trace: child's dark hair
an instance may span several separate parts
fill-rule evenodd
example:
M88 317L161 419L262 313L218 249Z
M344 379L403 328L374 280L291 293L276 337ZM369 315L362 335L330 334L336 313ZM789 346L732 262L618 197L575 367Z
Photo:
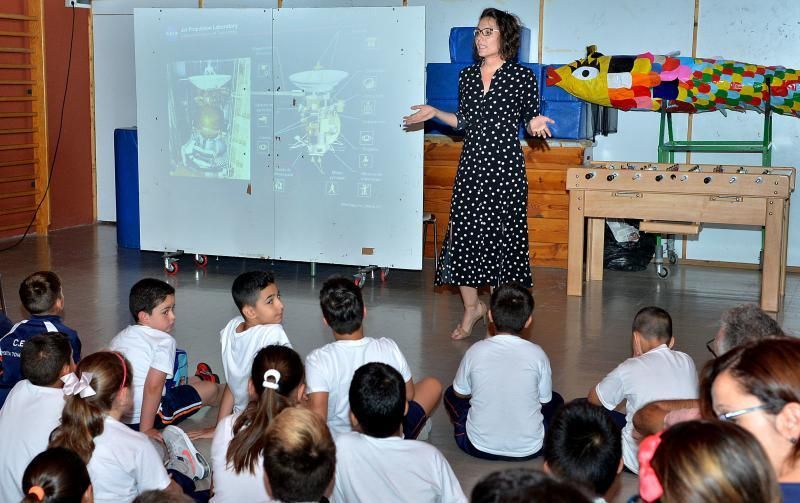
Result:
M52 332L33 336L25 343L21 350L21 374L33 384L39 386L49 386L55 383L59 379L62 369L71 362L72 349L67 335L59 332Z
M304 380L304 369L301 357L291 348L286 346L270 345L260 350L254 358L251 374L251 379L258 398L250 403L236 420L232 428L233 436L226 454L226 462L232 464L236 473L247 471L253 474L264 444L264 432L275 417L286 408L295 405L294 393ZM280 377L272 375L265 375L271 370L277 371ZM277 385L277 389L270 388L270 384ZM268 386L263 385L267 382Z
M22 489L24 494L23 503L67 503L80 502L91 483L85 462L74 451L64 448L57 447L47 449L34 457L25 470L22 479Z
M324 283L320 292L320 306L325 320L334 332L340 334L350 334L361 328L364 315L364 305L361 290L349 279L335 276Z
M19 290L19 294L23 307L30 313L35 315L47 313L52 310L56 302L62 293L62 284L60 279L56 273L49 271L40 271L32 274L25 278L20 285Z
M263 271L249 271L239 275L233 282L231 290L233 299L240 313L245 305L255 306L261 291L270 285L275 283L275 278L271 272Z
M640 333L641 336L648 340L668 341L672 339L672 322L671 317L668 312L661 308L653 306L648 306L639 310L635 316L633 321L632 330Z
M95 392L92 396L82 397L78 394L66 396L60 426L53 430L50 439L50 447L64 447L75 451L87 464L95 448L93 439L103 433L105 417L112 407L114 400L123 387L131 387L132 369L129 362L119 352L102 351L90 355L82 359L76 368L75 375L79 378L85 373L92 373L90 385Z
M515 468L489 474L474 486L470 499L470 503L590 503L591 499L577 488L565 482L558 481L537 470L522 468Z
M139 323L138 314L143 311L149 314L152 314L153 309L161 303L170 295L175 295L175 288L161 280L153 278L144 278L131 287L129 298L129 309L135 323Z
M506 61L511 61L515 59L519 50L521 42L521 24L519 18L515 15L505 11L494 8L487 8L482 11L479 19L488 18L494 19L497 23L501 38L500 51L501 58ZM477 50L475 52L477 57Z
M401 375L396 369L384 363L372 362L362 366L355 371L349 390L350 409L358 421L363 433L374 437L385 438L396 434L401 426L405 412L406 398L405 384Z
M516 283L512 283L498 286L492 294L490 302L491 314L497 333L505 333L520 334L523 330L534 309L534 299L529 290Z
M298 407L290 407L281 412L272 422L265 433L263 454L264 470L269 482L271 497L285 503L320 501L334 478L336 462L336 447L327 425L323 419L310 410Z
M576 483L591 491L595 496L602 496L607 493L617 476L622 453L621 442L621 433L605 410L584 400L576 400L561 407L551 421L545 436L544 449L544 459L553 474L563 480Z

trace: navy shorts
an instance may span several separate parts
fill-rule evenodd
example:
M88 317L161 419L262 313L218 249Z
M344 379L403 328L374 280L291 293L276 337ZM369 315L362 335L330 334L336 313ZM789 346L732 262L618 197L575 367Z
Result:
M202 399L196 389L190 385L180 385L167 389L162 399L154 421L154 429L162 429L169 425L174 425L178 424L195 413L203 407ZM127 425L138 432L139 430L139 423Z
M412 400L408 402L408 411L403 420L403 433L405 439L416 439L420 433L427 420L428 419L422 406L418 403Z

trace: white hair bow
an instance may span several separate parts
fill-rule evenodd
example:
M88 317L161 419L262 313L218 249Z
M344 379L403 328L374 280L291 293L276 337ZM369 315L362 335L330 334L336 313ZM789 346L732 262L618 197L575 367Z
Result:
M79 379L75 373L68 374L60 378L64 382L63 391L64 395L78 395L82 398L90 397L96 394L95 390L89 385L94 374L90 372L83 372Z
M269 369L264 373L264 377L262 385L265 388L269 388L277 391L279 388L279 383L281 376L280 372L275 369ZM268 380L269 376L274 378L274 382Z

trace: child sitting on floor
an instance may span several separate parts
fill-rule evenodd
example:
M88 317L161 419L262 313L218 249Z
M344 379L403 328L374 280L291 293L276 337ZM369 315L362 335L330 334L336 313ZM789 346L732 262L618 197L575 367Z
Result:
M159 279L144 278L132 286L129 298L129 309L136 324L129 326L112 339L110 348L123 354L132 364L133 407L121 419L125 424L154 438L161 439L159 430L170 424L176 424L195 413L204 406L218 404L221 387L216 383L193 378L188 384L165 388L166 380L172 377L175 361L176 341L170 334L175 324L175 289Z
M254 357L259 350L269 345L291 346L282 326L284 307L275 279L271 273L262 271L250 271L239 275L234 281L232 287L232 296L241 315L232 319L220 333L223 366L226 383L218 416L218 421L232 413L241 413L250 401L248 381L250 377Z
M61 280L53 271L41 271L32 274L23 280L18 291L23 307L32 315L29 319L18 322L5 335L0 333L0 355L2 360L0 371L0 407L2 407L7 395L17 382L23 378L21 372L21 350L26 341L35 335L59 332L67 335L72 349L72 358L77 364L81 356L81 342L76 331L64 325L60 316L64 307L64 299Z
M633 416L638 409L654 400L698 398L698 381L697 372L692 358L686 354L671 349L675 342L672 332L672 321L670 315L663 309L651 306L640 309L633 320L632 333L633 356L620 364L589 392L588 401L595 405L602 405L611 412L612 417L622 431L622 448L624 464L630 471L638 474L637 443L633 436ZM622 400L626 401L626 416L613 410Z
M579 399L562 406L556 413L546 434L544 446L544 471L567 482L576 484L593 494L595 503L605 503L605 497L623 468L620 430L602 407L590 404L585 400Z
M211 446L211 459L215 496L215 503L229 503L245 502L259 503L271 501L263 484L263 458L261 453L264 447L264 432L275 417L284 409L298 404L304 396L304 371L301 357L292 349L286 346L270 345L260 350L253 359L248 387L253 398L242 412L224 417L217 427Z
M204 478L206 468L190 446L169 449L171 454L168 462L169 474L153 442L144 434L131 429L119 421L132 406L131 365L121 353L105 351L89 355L78 364L75 372L64 377L65 403L60 426L53 431L49 447L64 447L75 451L86 464L93 484L95 503L116 503L133 500L139 493L151 489L166 489L178 493L182 490L176 480L189 490L193 490L192 478Z
M402 374L406 389L406 397L409 403L408 411L405 416L403 431L405 438L414 439L418 437L441 396L441 384L434 378L426 378L415 384L408 363L395 342L387 338L374 339L364 336L363 322L366 312L360 288L347 278L334 278L326 281L320 292L320 304L325 323L331 328L335 341L313 351L306 357L306 377L309 408L325 419L334 435L351 430L349 401L348 394L354 371L366 363L381 362L392 366Z
M403 441L402 434L403 417L407 406L404 383L400 374L389 365L373 362L356 369L349 391L350 415L354 430L336 436L337 462L333 501L344 503L355 501L406 501L438 503L466 503L466 498L450 465L440 451L427 443L413 440Z
M71 349L67 335L56 332L32 336L22 348L22 373L26 378L16 384L9 394L5 404L0 411L0 436L3 440L0 449L0 501L18 502L23 496L19 482L28 463L38 454L46 449L52 430L59 425L64 403L61 377L72 372L74 367L71 357Z
M264 481L268 494L275 500L286 503L303 502L319 502L330 496L333 490L334 478L336 467L336 447L330 432L324 420L318 415L304 408L298 407L290 407L281 412L270 424L264 436L263 465L265 475Z
M519 285L507 284L496 288L492 294L489 317L496 327L496 334L476 343L468 349L462 360L453 383L445 392L444 403L453 425L456 443L465 452L476 457L493 460L526 460L540 455L548 422L564 398L552 391L552 380L549 360L542 348L521 336L522 331L531 325L534 302L531 292Z

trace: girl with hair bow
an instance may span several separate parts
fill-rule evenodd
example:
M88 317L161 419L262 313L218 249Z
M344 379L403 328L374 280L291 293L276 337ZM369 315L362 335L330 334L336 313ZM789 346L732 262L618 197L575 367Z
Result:
M764 450L751 434L732 423L702 420L680 423L659 434L646 437L640 444L638 454L640 466L639 477L641 501L669 503L748 503L753 502L776 503L782 500L774 473Z
M122 501L131 501L141 492L151 489L166 489L177 494L182 493L182 489L170 477L152 441L144 434L131 429L119 420L132 407L131 366L122 354L115 352L103 351L88 356L81 360L74 372L63 377L65 402L60 425L51 434L50 447L62 447L74 451L86 465L92 482L95 502L118 503Z

